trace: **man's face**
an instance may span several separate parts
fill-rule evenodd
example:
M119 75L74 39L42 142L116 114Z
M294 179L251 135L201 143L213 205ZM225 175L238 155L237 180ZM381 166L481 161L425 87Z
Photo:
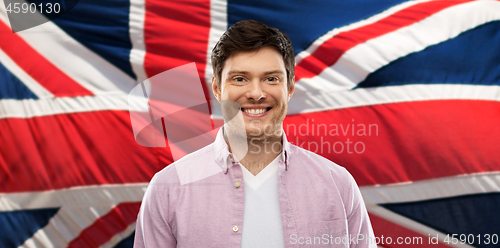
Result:
M229 100L238 103L241 107L244 122L248 138L264 138L265 136L281 134L282 124L287 112L289 99L292 95L294 90L294 81L288 91L287 87L287 77L284 63L282 55L272 47L264 47L256 51L248 52L239 52L226 59L221 75L221 85L220 90L217 86L212 78L212 87L215 95L220 101ZM224 113L224 104L222 104L223 115ZM228 117L224 115L226 122Z

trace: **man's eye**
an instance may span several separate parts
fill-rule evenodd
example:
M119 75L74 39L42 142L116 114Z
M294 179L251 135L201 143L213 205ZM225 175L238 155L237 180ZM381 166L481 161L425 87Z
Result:
M244 80L244 78L240 77L233 79L238 82L243 82Z
M272 77L265 79L270 82L277 82L278 80L279 79L275 77Z

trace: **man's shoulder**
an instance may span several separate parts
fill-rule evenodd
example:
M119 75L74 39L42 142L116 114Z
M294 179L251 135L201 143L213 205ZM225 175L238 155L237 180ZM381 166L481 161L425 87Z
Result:
M334 179L341 180L345 180L346 176L349 177L350 173L342 166L318 154L295 145L291 144L290 143L290 147L292 159L297 159L297 162L301 164L301 168L314 169L318 170L322 172L326 172L326 171L330 172Z
M200 173L205 174L209 171L213 171L218 168L215 163L214 154L214 147L213 143L187 155L170 164L161 170L162 171L157 172L151 181L151 183L155 182L156 183L163 182L161 183L169 182L169 185L175 184L180 185L186 184L188 180L191 182L201 176ZM193 175L195 176L193 180Z

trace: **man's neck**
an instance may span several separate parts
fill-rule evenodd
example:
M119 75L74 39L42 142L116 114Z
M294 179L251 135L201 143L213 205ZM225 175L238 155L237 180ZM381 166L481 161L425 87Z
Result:
M282 150L282 136L279 137L275 136L269 136L271 137L257 138L249 138L245 139L246 141L241 140L241 142L246 142L247 144L248 150L242 159L241 156L243 155L238 156L238 154L243 154L237 152L233 153L242 165L250 172L255 176L274 160L277 156L281 154ZM242 147L240 143L232 142L237 144L230 144L227 139L226 132L224 132L224 136L230 152L233 152L234 148L232 149L231 145Z
M282 139L267 139L256 141L251 139L248 143L249 152L240 162L244 167L254 175L256 175L272 162L275 158L281 154L282 148Z

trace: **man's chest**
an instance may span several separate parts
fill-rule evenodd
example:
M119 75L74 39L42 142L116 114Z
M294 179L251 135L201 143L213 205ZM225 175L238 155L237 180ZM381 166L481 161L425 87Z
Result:
M244 231L243 224L245 212L245 191L243 182L221 181L226 178L221 180L191 185L180 190L178 199L173 210L172 218L169 223L180 247L206 246L217 247L239 246ZM331 242L335 245L335 238L347 236L347 224L344 204L338 192L333 188L328 187L322 182L286 182L278 180L278 193L279 211L282 223L285 246L312 245L320 243Z

